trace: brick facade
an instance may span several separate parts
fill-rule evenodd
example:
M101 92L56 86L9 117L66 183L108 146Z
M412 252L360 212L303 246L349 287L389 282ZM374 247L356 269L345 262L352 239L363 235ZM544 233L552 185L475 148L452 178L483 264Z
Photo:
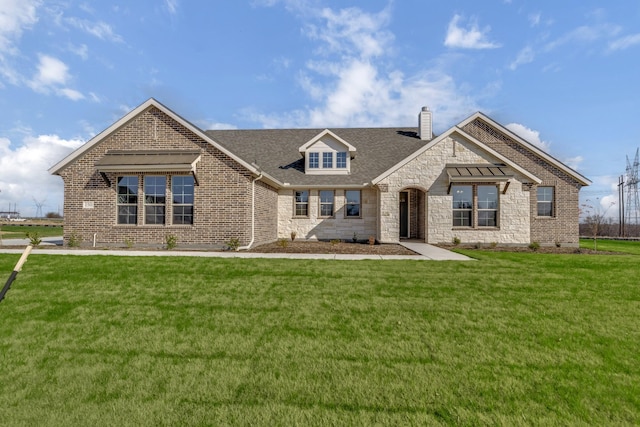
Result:
M65 184L64 210L65 214L64 240L67 245L72 236L84 246L93 245L95 235L96 246L123 246L127 245L160 247L164 244L167 235L175 236L179 247L221 247L232 238L238 238L241 245L249 244L251 236L252 181L255 177L240 164L155 107L150 107L107 136L102 141L59 172ZM95 164L109 150L202 150L201 160L195 165L198 182L194 190L194 225L144 225L144 203L142 189L143 172L131 171L124 174L106 173L109 184L96 169ZM275 241L277 194L274 188L259 180L255 185L256 220L255 243ZM138 203L138 225L117 225L116 184L118 175L135 175L139 177ZM167 184L166 218L171 218L171 186ZM171 176L177 174L169 171L148 174Z
M531 240L544 245L557 244L568 246L577 246L579 234L579 193L581 185L577 180L533 152L525 148L520 144L482 120L477 119L463 127L464 131L486 144L493 149L532 173L542 180L540 184L531 186L529 208ZM537 191L538 186L549 186L554 187L554 211L552 217L537 217Z

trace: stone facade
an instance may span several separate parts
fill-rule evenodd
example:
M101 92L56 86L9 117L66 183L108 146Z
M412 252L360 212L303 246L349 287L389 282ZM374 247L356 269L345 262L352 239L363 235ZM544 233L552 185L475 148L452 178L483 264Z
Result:
M255 177L240 164L195 134L155 107L151 107L109 135L76 160L59 172L65 183L64 211L65 215L64 239L67 245L72 238L85 246L95 245L106 246L163 246L168 235L175 236L178 246L222 247L230 239L238 238L241 245L249 244L251 237L252 181ZM202 152L201 159L196 166L198 182L194 190L194 225L144 225L144 197L141 183L145 174L140 171L131 171L124 174L106 173L106 181L96 169L95 164L109 150L181 150L196 149ZM275 241L277 191L263 182L257 180L255 198L256 210L255 243ZM118 175L134 175L139 177L137 225L117 225L116 190ZM171 218L171 186L167 184L166 218ZM148 173L170 177L177 174L169 171Z
M308 217L298 217L294 215L294 198L295 190L289 189L281 189L278 198L278 238L290 238L291 232L296 232L296 237L300 239L317 240L330 240L334 239L351 240L355 234L357 240L366 240L371 236L377 236L377 191L371 188L361 189L361 216L357 218L347 218L344 211L345 205L345 189L334 189L334 215L328 218L320 217L319 198L319 190L313 189L309 191Z
M516 175L509 184L506 192L502 194L507 183L499 183L499 227L456 228L452 226L453 222L452 212L453 196L448 194L449 184L446 169L447 164L498 164L500 160L484 152L476 145L455 134L441 141L419 155L378 183L388 191L381 192L380 240L384 242L397 242L399 238L399 196L401 191L414 190L413 194L426 194L425 205L422 211L427 213L423 223L418 225L418 234L422 225L426 231L425 240L430 243L449 243L456 237L467 243L473 242L507 244L529 244L531 238L529 222L530 193L524 185L524 177Z

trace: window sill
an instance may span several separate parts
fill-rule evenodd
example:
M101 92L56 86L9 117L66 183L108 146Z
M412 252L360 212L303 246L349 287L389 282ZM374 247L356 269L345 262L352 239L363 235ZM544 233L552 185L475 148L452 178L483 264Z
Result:
M463 230L472 231L499 231L501 227L469 227L456 226L452 227L452 230L457 231L465 231Z
M534 218L537 220L553 220L557 218L554 216L535 216Z

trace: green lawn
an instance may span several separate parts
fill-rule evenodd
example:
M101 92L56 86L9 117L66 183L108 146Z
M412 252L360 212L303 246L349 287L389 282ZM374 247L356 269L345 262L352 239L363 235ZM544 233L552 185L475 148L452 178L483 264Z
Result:
M640 255L640 241L630 241L612 240L598 239L595 243L593 239L581 239L580 244L580 248L592 249L596 248L600 251L604 251L623 252L638 255Z
M341 261L57 256L38 255L35 250L0 306L0 405L3 423L18 425L427 425L437 424L489 425L636 425L640 423L640 288L637 280L640 257L633 255L567 255L465 251L479 261L463 262L393 261ZM8 276L20 255L0 255L0 275Z
M62 226L25 226L5 224L0 224L0 233L3 239L19 239L26 238L26 233L37 233L41 237L54 237L63 235L63 230Z

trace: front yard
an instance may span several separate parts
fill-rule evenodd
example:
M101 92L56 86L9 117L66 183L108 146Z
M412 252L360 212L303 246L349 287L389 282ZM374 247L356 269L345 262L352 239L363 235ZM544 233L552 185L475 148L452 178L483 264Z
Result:
M637 281L638 255L568 255L473 251L464 252L479 259L475 262L297 260L49 256L33 253L0 306L0 357L3 369L0 398L4 422L13 425L347 425L500 424L504 425L555 424L640 424L640 288ZM7 278L20 255L0 254L0 281Z

